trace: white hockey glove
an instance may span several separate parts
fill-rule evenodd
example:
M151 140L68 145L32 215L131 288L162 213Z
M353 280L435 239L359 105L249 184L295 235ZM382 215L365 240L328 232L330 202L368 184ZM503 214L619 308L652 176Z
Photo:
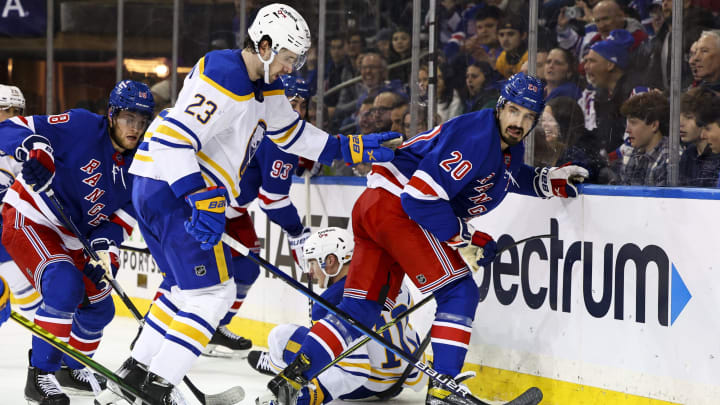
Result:
M556 196L564 198L573 197L577 197L578 191L575 183L583 182L589 175L588 170L580 166L569 163L559 167L552 167L536 168L536 175L534 179L534 188L538 196L546 198Z
M295 236L293 236L286 232L290 248L295 262L297 266L301 269L303 269L304 257L303 252L303 248L306 241L312 234L310 227L305 227L302 232Z
M463 259L474 273L481 267L489 263L494 259L497 252L497 246L495 241L489 234L479 231L474 230L463 220L459 219L461 231L456 237L446 242L451 247L457 250Z

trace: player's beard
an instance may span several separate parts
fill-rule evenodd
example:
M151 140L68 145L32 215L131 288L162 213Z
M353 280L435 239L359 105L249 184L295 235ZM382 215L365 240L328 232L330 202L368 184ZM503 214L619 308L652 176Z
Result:
M122 135L122 136L118 134L119 131L117 126L114 127L116 128L110 129L110 135L113 143L123 149L123 150L119 152L124 152L128 150L132 150L137 148L142 137L144 135L144 131L140 131L133 135L136 139L134 140L128 139L126 135Z
M509 126L500 134L502 139L504 143L511 147L516 145L522 141L527 135L527 133L524 133L524 129L520 127L514 126ZM511 136L507 134L507 130L511 128L520 130L521 136L518 138Z

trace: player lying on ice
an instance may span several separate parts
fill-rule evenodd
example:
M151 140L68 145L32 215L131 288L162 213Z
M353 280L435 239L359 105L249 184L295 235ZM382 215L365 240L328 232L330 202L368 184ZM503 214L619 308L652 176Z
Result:
M149 127L129 171L136 176L131 200L137 213L139 228L158 266L176 282L178 287L165 294L164 317L153 327L144 327L128 359L117 372L126 382L161 403L174 403L171 393L199 356L236 298L236 287L230 249L219 241L226 226L225 211L228 204L236 205L240 180L263 138L267 136L281 148L291 153L327 164L340 157L351 163L392 160L393 152L380 143L399 137L397 133L370 134L363 136L331 136L301 119L287 101L279 75L288 74L301 66L310 47L310 33L305 20L293 9L279 3L261 8L248 31L248 37L244 49L212 51L199 60L185 79L176 103L166 117L157 117ZM117 391L118 387L109 383L109 388Z
M495 109L487 109L462 115L408 141L398 148L393 161L374 164L368 179L368 187L355 203L352 214L355 250L339 308L364 325L372 327L383 307L391 309L405 274L422 292L435 294L437 309L431 331L435 371L452 378L461 372L469 343L478 300L478 290L468 265L475 267L492 262L496 252L496 243L488 233L471 229L465 221L493 210L511 192L546 198L551 196L574 197L578 192L570 179L587 177L588 171L578 166L535 168L523 164L524 151L523 140L536 124L544 108L544 84L537 78L519 73L507 80ZM310 378L362 334L355 329L342 327L342 322L335 315L327 315L310 329L295 357L285 369L268 383L269 392L259 399L258 403L280 405L294 404ZM466 403L431 379L425 403L432 405Z
M321 374L302 389L297 404L316 405L328 403L335 399L358 400L363 399L387 399L398 394L402 389L395 389L395 384L419 390L424 387L428 377L414 369L404 381L398 382L408 364L401 360L375 342L369 342L339 363ZM313 233L304 245L304 259L312 277L324 291L321 296L334 305L340 304L353 253L354 245L351 233L341 228L331 227ZM247 360L253 368L265 374L274 375L285 367L295 356L300 344L309 332L309 328L293 324L284 324L274 328L268 337L269 352L251 351ZM420 338L417 333L405 318L382 334L409 352L415 351L420 345ZM406 310L413 304L407 288L403 287L392 311L379 314L375 324L380 327ZM312 319L319 322L328 312L316 303L312 309ZM350 330L351 326L343 323L343 327Z
M88 356L92 356L99 344L104 328L112 319L115 313L109 284L101 280L106 270L117 271L117 247L132 230L134 223L131 201L132 177L127 172L138 144L152 116L154 105L149 88L141 83L127 80L119 82L110 94L107 116L101 116L82 109L74 109L59 115L45 116L14 117L0 123L0 149L3 155L13 157L23 165L19 175L5 196L2 212L3 221L2 244L32 285L41 294L43 302L36 312L34 322ZM76 361L37 337L33 337L25 396L31 403L62 405L71 402L61 386L92 395L105 383ZM48 195L52 191L65 212L96 251L108 253L113 263L91 263L83 251L81 241L66 227Z

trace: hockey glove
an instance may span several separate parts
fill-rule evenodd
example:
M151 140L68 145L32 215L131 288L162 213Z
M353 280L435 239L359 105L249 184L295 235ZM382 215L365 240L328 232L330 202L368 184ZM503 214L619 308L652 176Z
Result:
M225 228L225 216L226 200L224 187L211 187L205 191L199 192L186 196L185 199L192 208L192 214L190 219L185 221L184 225L187 232L194 238L201 243L202 250L209 250L219 243Z
M103 266L104 269L111 274L113 278L117 275L119 268L119 249L114 242L106 238L96 238L91 243L91 247L99 257L100 259L99 265Z
M383 146L383 143L390 141L397 144L398 138L401 143L403 135L396 132L384 132L382 133L373 133L365 135L350 135L346 136L340 135L341 149L342 155L345 162L351 164L356 164L362 162L381 162L393 160L394 152L390 147Z
M303 269L304 257L303 251L304 245L306 241L311 235L311 228L305 227L299 234L293 236L286 232L289 244L292 254L294 260L296 264L299 268Z
M8 285L2 277L0 277L0 325L1 325L8 320L11 314L10 291Z
M319 162L308 159L301 157L299 157L298 165L295 170L295 175L301 177L305 174L306 171L309 171L311 177L319 174L322 170L323 165Z
M552 167L536 168L536 175L534 179L534 186L536 194L541 197L549 197L556 196L565 198L572 197L577 197L578 191L575 182L583 182L589 175L588 170L580 166L568 163L559 167Z
M490 235L480 231L473 231L464 220L459 219L461 229L460 233L450 240L446 242L449 246L457 250L458 252L474 273L481 267L493 261L497 253L497 247L496 243Z
M23 146L16 151L16 156L22 157L24 161L21 171L26 184L32 188L36 193L44 192L50 188L55 172L53 150L48 140L40 135L32 135L23 142Z

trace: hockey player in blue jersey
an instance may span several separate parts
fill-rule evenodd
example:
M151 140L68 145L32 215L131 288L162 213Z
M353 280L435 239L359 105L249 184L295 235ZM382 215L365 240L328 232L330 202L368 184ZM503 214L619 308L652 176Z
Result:
M490 235L470 228L466 221L489 212L500 203L509 191L544 198L553 196L572 197L578 193L570 179L588 177L585 168L571 165L558 168L534 168L523 164L524 148L522 141L535 125L544 108L544 84L537 78L519 73L509 79L502 91L496 107L459 116L407 141L399 148L392 162L375 163L368 178L368 187L358 199L353 209L352 219L355 241L355 251L340 308L364 325L371 326L382 307L391 308L403 277L406 273L422 293L434 293L437 309L431 331L435 371L450 377L457 377L462 368L469 343L478 300L478 290L468 266L478 267L491 262L496 254L496 243ZM346 348L360 333L353 329L339 328L336 316L330 315L314 325L293 362L268 384L274 404L294 404L296 397L309 378ZM429 387L426 402L433 405L465 403L432 380Z
M263 138L267 137L289 153L328 163L339 157L350 163L392 160L393 151L382 146L383 142L400 137L395 133L372 134L365 136L332 136L299 118L284 95L283 86L278 77L300 67L310 46L310 32L302 16L289 6L272 4L261 8L249 29L244 49L212 51L198 61L186 78L176 103L165 117L156 118L147 130L129 172L136 176L133 191L133 202L142 234L158 266L172 276L178 287L165 296L170 304L161 329L143 328L131 354L118 372L125 382L144 391L152 398L169 401L172 388L180 382L207 344L236 297L236 293L230 249L220 242L226 224L225 213L227 205L235 205L240 194L239 183Z
M102 116L80 109L74 109L58 115L44 116L15 117L0 123L0 150L3 156L12 156L23 165L20 174L6 194L2 212L3 222L2 243L30 282L42 294L43 302L33 318L36 323L90 357L99 345L103 329L115 315L110 285L101 280L107 270L117 271L117 246L132 230L134 223L131 200L132 178L127 171L138 143L151 117L154 105L149 88L142 83L126 80L117 84L110 94L107 116ZM100 385L94 374L77 362L38 338L33 337L25 395L31 403L59 405L70 403L61 386L90 393L99 390ZM108 262L102 263L89 262L80 242L64 223L48 197L51 191L58 199L67 215L100 255L107 254Z

